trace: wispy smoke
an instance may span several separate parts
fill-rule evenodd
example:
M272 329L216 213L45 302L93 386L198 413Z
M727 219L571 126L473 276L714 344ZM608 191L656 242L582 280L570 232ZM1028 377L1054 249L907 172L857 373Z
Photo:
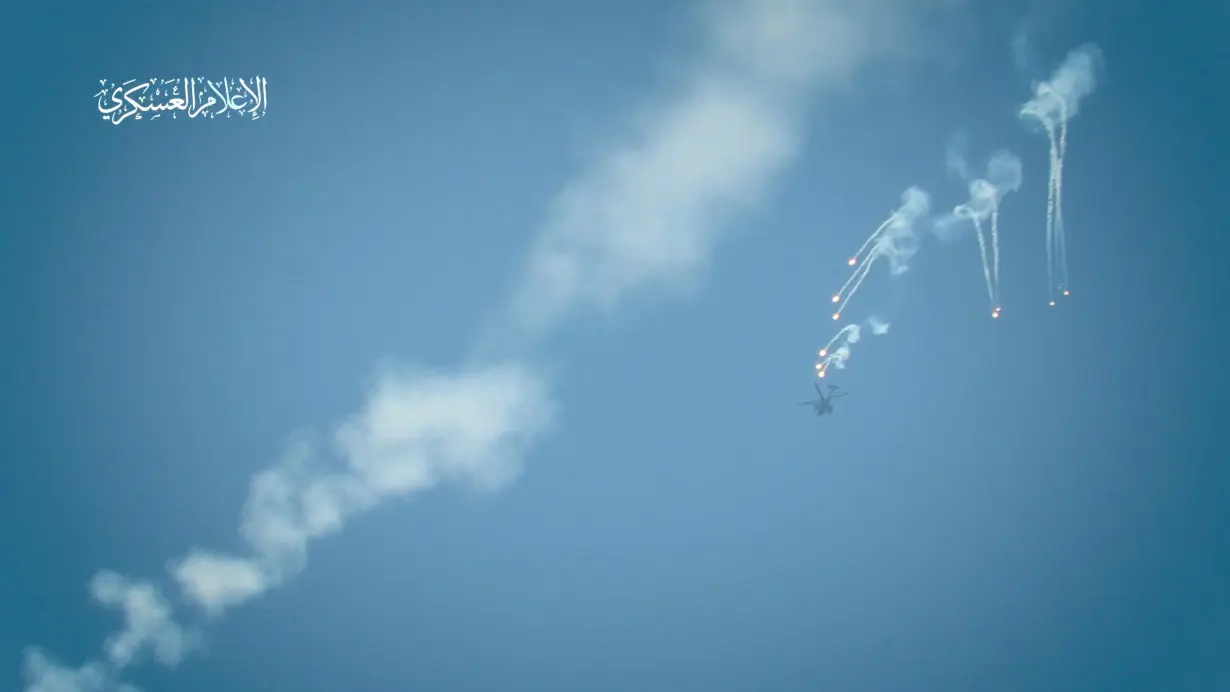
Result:
M902 203L877 241L877 250L889 259L892 274L898 275L908 270L908 264L919 248L919 240L916 234L916 223L930 212L930 199L927 193L916 187L910 187L902 195Z
M1022 183L1023 172L1021 160L1009 151L997 151L987 161L985 178L967 180L969 199L950 212L936 218L932 225L932 230L941 240L952 241L974 228L970 220L982 221L988 219L1007 193L1018 191Z
M1022 25L1014 32L1011 44L1011 51L1013 60L1013 64L1016 70L1021 73L1027 73L1032 69L1033 61L1030 45L1030 28L1026 25Z
M1070 52L1046 82L1036 82L1033 86L1035 97L1025 105L1025 109L1034 109L1034 117L1044 117L1055 123L1069 120L1078 114L1081 100L1095 90L1097 85L1096 76L1104 64L1101 51L1096 45L1087 44Z
M819 377L824 378L830 368L845 369L852 352L852 346L860 341L863 327L869 327L874 335L885 335L889 330L890 324L873 314L862 323L854 323L844 326L817 354L816 370Z
M972 176L967 159L968 142L965 134L958 132L951 136L945 153L946 165L948 170L959 178L968 181Z
M708 263L713 248L731 229L729 219L762 205L771 184L799 154L805 141L805 107L818 87L844 83L871 58L899 47L894 45L914 8L898 0L847 2L843 0L740 0L705 4L710 46L682 90L671 98L645 108L634 135L571 182L558 195L535 245L497 340L531 341L573 310L589 306L607 312L636 291L653 290L687 291ZM911 254L900 237L899 261Z
M193 638L172 620L170 605L159 589L150 583L130 579L111 571L105 570L96 574L90 583L90 591L94 599L103 607L122 610L126 626L105 641L104 648L111 662L118 666L129 666L143 650L148 649L161 664L172 665L179 662L185 652L193 643Z
M336 428L327 447L306 433L293 440L280 463L253 478L240 532L253 557L240 558L197 549L169 566L187 600L214 616L288 579L304 567L308 542L338 532L348 519L392 498L405 497L451 481L488 489L497 488L513 478L523 449L549 427L553 410L543 381L522 367L506 366L452 374L385 371L378 379L363 411Z
M1009 192L1019 191L1022 181L1022 167L1021 160L1010 152L1006 151L998 151L993 154L988 161L987 168L987 181L993 190L993 194L997 199L1001 199Z
M294 438L282 460L253 479L241 530L249 555L235 556L197 548L167 565L185 601L213 617L282 583L304 567L309 541L338 532L348 520L386 500L413 495L447 481L491 489L513 478L525 447L549 428L554 409L541 376L519 365L503 365L445 373L390 367L380 370L362 411L337 427L323 442L306 432ZM97 603L123 611L125 625L105 641L106 662L92 661L77 669L62 666L41 650L27 650L27 692L75 692L136 691L115 681L115 675L148 652L162 665L175 665L196 639L172 618L170 603L152 582L134 580L103 570L89 585Z

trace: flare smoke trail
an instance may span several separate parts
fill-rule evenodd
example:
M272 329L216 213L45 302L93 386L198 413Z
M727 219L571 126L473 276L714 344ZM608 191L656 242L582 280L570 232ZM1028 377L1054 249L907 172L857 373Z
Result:
M817 354L818 359L815 365L817 377L821 379L825 377L830 366L840 369L845 369L845 363L851 355L851 346L860 340L862 327L869 327L874 335L883 335L889 330L890 324L873 315L861 324L857 323L847 325L840 330Z
M840 319L841 313L866 277L875 260L882 256L889 260L891 273L897 276L907 271L909 261L917 251L918 243L915 233L915 223L929 212L930 200L928 194L917 187L910 187L901 194L902 204L865 241L848 263L856 266L853 274L832 298L833 303L841 302L832 317L833 321ZM872 315L861 325L857 323L846 325L817 353L816 374L818 378L824 378L830 366L843 370L851 352L850 347L860 339L862 325L869 326L876 335L887 333L889 324ZM863 256L868 247L872 248Z
M1063 170L1066 153L1068 121L1078 113L1080 100L1094 91L1096 87L1095 73L1099 69L1102 59L1100 50L1094 45L1088 44L1070 52L1048 81L1033 84L1034 97L1020 108L1020 118L1037 120L1046 132L1049 146L1049 165L1048 196L1046 214L1046 230L1048 297L1050 306L1056 305L1056 289L1067 297L1070 287L1062 199Z
M988 262L986 244L980 219L977 214L972 211L968 204L961 204L954 208L953 213L956 217L971 220L974 226L979 248L981 261L988 297L992 306L992 317L998 317L998 304L995 290Z
M998 218L1000 203L1008 193L1019 190L1022 179L1022 168L1020 159L1008 151L997 151L988 159L985 178L970 180L968 187L970 200L955 207L951 213L935 222L933 230L943 237L952 235L955 228L969 222L973 224L979 244L983 273L992 310L991 318L998 318L1002 310L999 273L1000 255ZM991 241L989 258L983 222L989 220ZM967 173L969 168L961 161L960 171ZM949 163L953 167L953 158L950 152Z
M917 250L917 241L914 231L915 222L929 212L930 200L927 193L916 187L911 187L902 193L902 205L868 237L855 255L846 262L856 269L831 300L840 304L832 316L833 321L840 319L842 311L854 295L877 259L882 256L889 258L892 275L898 275L908 270L908 262ZM860 262L860 256L870 245L870 249Z
M1056 286L1054 266L1055 244L1056 236L1055 227L1056 193L1058 172L1062 165L1058 150L1055 124L1048 116L1027 106L1022 111L1022 116L1029 116L1037 118L1045 129L1049 143L1049 171L1045 220L1045 238L1047 269L1048 297L1050 306L1055 306L1054 290Z
M995 294L996 310L998 311L1000 304L1000 286L999 271L1000 261L998 223L999 212L998 201L992 200L990 220L991 220L991 234L993 249L993 264L992 269L993 279L995 286Z

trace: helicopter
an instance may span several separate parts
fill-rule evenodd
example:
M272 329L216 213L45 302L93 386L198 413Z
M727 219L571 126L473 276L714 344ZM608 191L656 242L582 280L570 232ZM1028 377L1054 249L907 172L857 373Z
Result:
M818 383L813 383L820 398L816 400L798 403L801 406L813 406L816 412L817 416L830 415L833 413L832 399L838 397L845 396L845 392L837 393L838 388L836 385L829 385L829 394L826 396L824 392L820 387Z

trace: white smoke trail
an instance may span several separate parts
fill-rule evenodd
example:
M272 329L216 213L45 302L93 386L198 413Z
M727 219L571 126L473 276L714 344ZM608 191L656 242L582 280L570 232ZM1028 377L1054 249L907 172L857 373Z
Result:
M1048 295L1050 304L1055 305L1055 288L1068 296L1070 285L1062 198L1063 174L1066 152L1068 122L1078 113L1081 100L1096 89L1095 73L1099 70L1102 62L1101 51L1094 45L1088 44L1070 52L1048 81L1034 84L1034 97L1019 110L1020 117L1036 119L1045 130L1048 138L1051 173L1049 182L1046 224L1048 271ZM1059 275L1056 281L1056 260Z
M874 231L870 234L854 255L849 258L848 262L849 266L853 266L858 263L859 259L863 253L873 242L888 226L893 220L896 212L888 216L882 224Z
M827 343L818 352L818 357L823 358L827 356L830 350L835 343L852 332L857 332L860 328L858 324L851 324L844 327ZM856 342L858 337L855 335Z
M1045 112L1027 105L1022 111L1022 115L1035 118L1042 124L1047 135L1049 148L1048 155L1049 168L1047 188L1047 198L1045 216L1045 237L1047 280L1048 300L1050 305L1055 305L1055 220L1057 178L1060 164L1055 124Z
M847 305L859 288L868 274L875 261L881 255L878 248L872 251L864 262L857 268L855 273L847 281L847 287L852 280L854 283L832 316L832 320L838 320ZM845 288L843 285L843 292Z
M863 327L869 327L873 335L883 335L889 331L890 324L873 314L862 323L855 323L844 326L817 354L818 358L815 367L817 377L823 379L830 367L838 369L846 369L846 364L852 353L851 346L859 342Z
M837 320L862 283L874 262L882 255L889 260L891 274L898 275L907 271L909 261L919 248L915 232L915 223L929 212L930 199L927 193L916 187L910 187L901 194L902 204L868 239L852 259L856 259L867 245L874 242L872 249L857 267L839 291L832 296L832 302L841 304L831 318Z
M1063 175L1067 141L1068 117L1066 103L1062 97L1054 93L1053 89L1044 85L1046 91L1054 94L1058 109L1058 125L1059 133L1054 162L1054 230L1056 234L1059 261L1060 265L1061 289L1066 291L1069 287L1066 236L1066 229L1064 224L1062 194L1063 188Z
M855 254L848 259L848 265L856 267L852 274L832 298L832 302L837 303L842 300L843 295L848 303L849 297L846 292L855 281L861 281L861 276L864 276L877 256L877 247L873 247L870 253L864 258L860 260L864 252L896 218L896 212L894 212L870 234ZM844 301L835 314L834 319L838 319L842 308L844 308Z
M979 248L982 268L989 300L994 311L996 304L996 299L989 266L984 235L979 217L965 204L957 206L952 213L958 217L970 219L974 226Z
M991 155L987 164L987 180L990 184L989 199L991 207L991 231L993 251L993 277L996 289L997 311L1002 300L999 270L1000 259L999 236L999 210L1000 202L1008 193L1019 190L1022 180L1022 168L1020 159L1009 152L1000 150Z
M937 220L932 229L942 237L949 239L956 238L955 229L971 224L974 228L979 247L984 279L992 309L992 318L998 318L1001 310L999 222L999 207L1002 200L1008 193L1019 190L1022 180L1022 167L1020 159L1008 151L997 151L989 157L986 167L986 177L969 181L969 199L966 203L956 206L951 213ZM989 219L991 242L988 249L983 223ZM953 166L950 153L949 166Z
M993 253L993 264L992 268L993 278L995 285L995 301L997 309L1001 301L1000 284L999 276L1000 256L998 225L998 219L999 215L998 202L993 199L992 203L990 221L991 219L991 233Z

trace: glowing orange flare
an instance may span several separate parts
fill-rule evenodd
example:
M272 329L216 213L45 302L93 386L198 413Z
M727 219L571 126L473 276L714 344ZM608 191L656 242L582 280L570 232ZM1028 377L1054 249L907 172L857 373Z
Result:
M1069 296L1070 294L1069 290L1065 289L1063 291L1063 295L1065 296Z
M856 257L852 257L848 259L848 265L853 267L856 263Z
M832 302L835 303L839 302L840 298L840 294L836 294L832 296Z
M1054 302L1053 300L1049 302L1049 306L1053 306L1052 307L1056 305L1055 300Z
M992 316L993 319L997 319L999 315L999 313L997 312L992 312L991 316Z
M818 355L823 358L823 357L827 356L827 349L823 349L819 351ZM816 366L819 367L821 366Z
M835 321L839 319L840 319L840 313L833 313L832 318Z

